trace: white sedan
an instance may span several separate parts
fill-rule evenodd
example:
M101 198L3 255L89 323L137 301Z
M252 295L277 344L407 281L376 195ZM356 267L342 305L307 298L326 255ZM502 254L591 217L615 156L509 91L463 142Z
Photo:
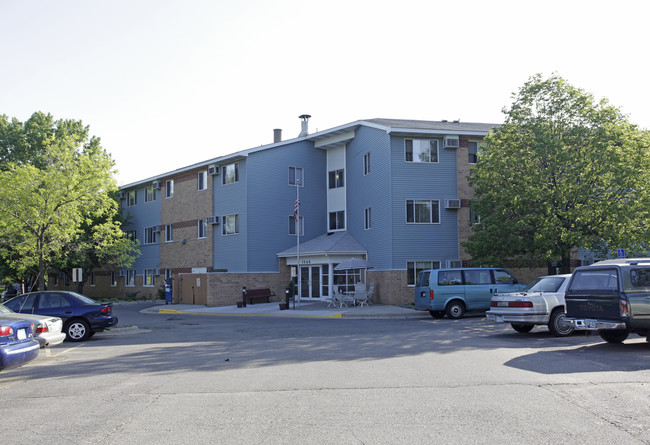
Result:
M535 325L547 325L552 335L560 337L569 335L576 329L565 321L565 302L564 297L570 274L562 275L543 276L536 279L520 292L503 294L497 294L492 297L490 310L486 312L486 316L489 321L501 323L510 323L517 332L524 333L530 332Z
M13 311L0 303L0 314L5 318L20 320L31 320L35 325L34 339L38 341L41 348L58 345L62 343L66 337L66 333L62 332L63 324L62 319L58 317L29 314L20 314Z

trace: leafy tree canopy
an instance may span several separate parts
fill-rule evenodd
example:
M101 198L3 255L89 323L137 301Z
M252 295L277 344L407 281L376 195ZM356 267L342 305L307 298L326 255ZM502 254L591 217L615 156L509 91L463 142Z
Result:
M506 122L488 135L478 163L471 171L469 180L474 189L476 199L472 201L473 210L480 216L480 224L473 224L473 234L464 246L475 263L496 264L513 261L520 266L539 266L559 261L564 272L569 272L571 250L580 247L590 249L602 254L622 247L634 252L648 251L650 237L650 135L629 122L626 116L604 99L596 103L592 95L572 86L556 74L544 80L540 74L530 78L518 92L510 109L504 109Z
M51 115L38 112L24 123L0 115L0 198L4 211L0 215L0 255L16 277L31 273L38 274L40 288L44 288L46 272L56 262L64 262L70 252L83 245L94 250L98 258L115 256L107 247L122 249L132 256L137 251L135 245L124 244L119 221L115 216L119 210L113 195L117 187L114 177L114 161L101 147L99 138L89 136L89 129L79 121L54 119Z

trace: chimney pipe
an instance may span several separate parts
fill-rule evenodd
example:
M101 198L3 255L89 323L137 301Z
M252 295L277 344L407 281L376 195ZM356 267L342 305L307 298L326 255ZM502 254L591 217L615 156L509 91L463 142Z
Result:
M274 134L273 142L276 143L277 143L282 141L282 129L275 129L273 130Z
M304 114L299 116L299 117L302 121L301 122L301 131L299 135L299 137L303 137L308 135L308 121L311 116L306 114Z

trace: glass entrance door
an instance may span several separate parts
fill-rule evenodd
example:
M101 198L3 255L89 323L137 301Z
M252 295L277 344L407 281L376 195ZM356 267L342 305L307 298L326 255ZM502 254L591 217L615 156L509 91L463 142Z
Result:
M321 287L320 266L301 266L301 298L306 299L321 299Z

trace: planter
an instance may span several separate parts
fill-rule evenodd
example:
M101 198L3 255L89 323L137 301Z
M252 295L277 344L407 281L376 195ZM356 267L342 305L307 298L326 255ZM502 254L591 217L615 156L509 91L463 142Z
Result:
M285 303L279 303L279 308L280 310L284 310L288 309L287 304Z
M236 303L236 304L238 308L242 308L243 306L243 302L240 301Z

